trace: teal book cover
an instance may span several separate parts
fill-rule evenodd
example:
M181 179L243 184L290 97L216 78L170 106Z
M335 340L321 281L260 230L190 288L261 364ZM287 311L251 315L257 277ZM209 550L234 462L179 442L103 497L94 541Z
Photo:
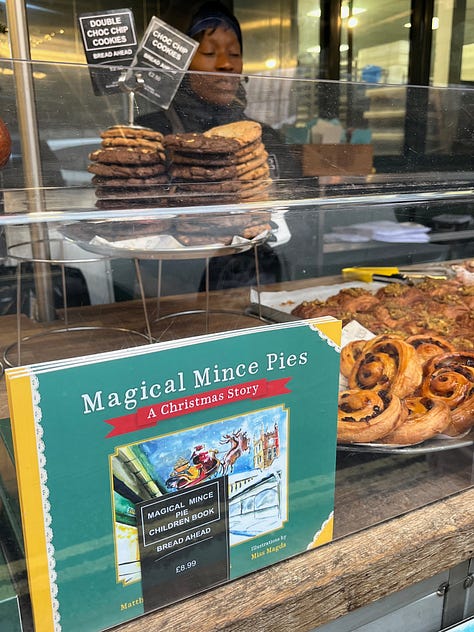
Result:
M6 379L13 434L31 600L36 628L45 631L100 631L326 543L332 539L337 419L337 402L341 323L329 318L275 325L6 370Z

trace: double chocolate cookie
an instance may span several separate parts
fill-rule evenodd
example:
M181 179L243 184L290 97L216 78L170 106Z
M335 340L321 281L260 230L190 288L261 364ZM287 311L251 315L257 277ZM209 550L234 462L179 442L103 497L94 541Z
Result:
M199 213L191 215L178 215L175 219L176 238L185 245L201 245L215 243L230 244L235 236L239 235L248 239L252 239L260 234L271 230L271 215L269 211L256 210L222 214L223 213Z
M212 128L202 134L188 133L165 136L164 143L168 154L170 179L175 186L176 198L180 203L191 205L196 204L238 203L242 201L258 201L266 198L271 184L267 153L261 139L262 133L261 125L253 121L241 121Z

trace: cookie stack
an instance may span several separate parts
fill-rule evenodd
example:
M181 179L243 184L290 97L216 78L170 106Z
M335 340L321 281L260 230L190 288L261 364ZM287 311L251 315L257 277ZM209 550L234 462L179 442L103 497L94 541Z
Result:
M147 128L136 126L115 125L101 133L101 147L89 155L91 162L87 170L93 174L92 183L96 185L97 208L108 209L142 208L165 205L169 193L165 159L165 151L162 134Z
M212 244L230 245L236 235L250 240L260 235L269 233L272 228L270 211L256 210L254 211L245 211L221 214L222 213L200 213L189 215L177 215L174 220L174 235L179 242L186 246L200 246Z
M231 203L262 200L266 198L268 189L271 183L269 176L268 155L262 142L262 129L259 123L251 121L241 121L209 129L202 134L194 133L173 134L165 137L165 144L169 161L169 174L175 188L176 199L184 204Z

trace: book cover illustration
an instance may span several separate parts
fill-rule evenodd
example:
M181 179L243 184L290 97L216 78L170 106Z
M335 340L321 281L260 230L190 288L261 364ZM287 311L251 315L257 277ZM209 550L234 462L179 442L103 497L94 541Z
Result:
M180 341L8 370L6 376L14 441L30 588L35 622L38 629L60 631L102 630L327 542L332 538L339 360L340 322L329 319L325 321L302 321Z

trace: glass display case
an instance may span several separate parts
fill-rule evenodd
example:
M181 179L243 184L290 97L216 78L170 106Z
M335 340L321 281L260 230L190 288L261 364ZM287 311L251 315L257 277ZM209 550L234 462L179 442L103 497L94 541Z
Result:
M421 381L446 370L462 377L464 391L460 426L448 426L448 405L454 411L459 404L443 404L445 422L417 438L391 438L405 414L399 404L395 425L380 435L340 435L336 455L334 537L336 541L473 487L474 286L473 123L462 107L473 95L468 89L406 88L309 82L322 102L336 94L342 105L360 109L360 129L343 129L337 120L301 120L298 104L309 80L260 77L238 77L246 94L245 125L231 133L196 133L197 153L176 144L177 133L153 136L135 122L155 109L132 81L110 94L94 95L90 67L2 60L1 116L13 141L10 160L0 172L2 190L0 291L2 364L3 369L141 347L199 336L329 315L342 321L341 361L350 362L350 370L341 379L341 390L355 392L363 378L353 376L356 363L367 369L363 348L368 344L371 357L380 353L390 363L384 374L432 361L396 398L430 410L443 395L421 390ZM1 551L21 604L24 620L29 622L28 593L12 452L5 378L2 373L0 397L1 417L0 522ZM31 81L29 112L18 97L24 73ZM437 349L421 360L416 358L424 334ZM136 158L137 147L150 147L155 140L154 159ZM383 109L374 110L374 104L384 104L388 142L383 141ZM357 352L342 353L351 342L363 340ZM106 140L129 138L117 151ZM263 141L259 163L252 154ZM94 67L95 78L110 69ZM145 86L149 69L140 69ZM185 87L187 76L174 77Z

